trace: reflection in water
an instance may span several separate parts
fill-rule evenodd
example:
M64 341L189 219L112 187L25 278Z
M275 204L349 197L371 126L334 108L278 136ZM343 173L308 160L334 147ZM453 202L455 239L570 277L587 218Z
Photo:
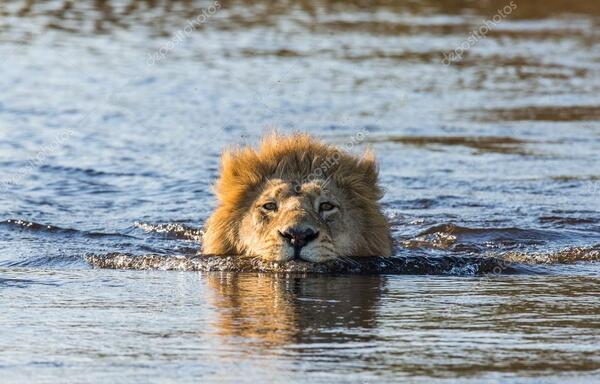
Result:
M488 109L480 111L464 111L471 113L474 118L486 121L516 121L520 120L537 121L596 121L600 120L600 105L592 106L570 106L534 107L502 109Z
M531 154L524 146L528 143L527 141L510 137L496 137L492 136L470 137L448 136L389 136L391 137L373 138L368 141L373 142L390 142L421 147L461 146L471 148L475 150L477 154L484 153L501 153L523 155Z
M450 34L469 30L470 26L449 19L432 24L414 23L409 19L411 15L429 15L439 13L447 15L465 15L467 10L472 16L465 18L475 25L483 18L489 18L509 2L502 0L475 2L466 0L448 1L423 0L416 2L393 2L382 0L371 1L366 4L362 1L355 0L283 1L279 2L240 0L220 1L227 16L219 22L213 20L210 24L227 30L233 27L276 26L278 19L285 15L296 19L301 23L309 20L321 29L340 31L357 31L370 33L396 35L423 33ZM16 16L22 19L33 18L46 29L54 29L69 33L98 34L110 33L118 29L150 27L155 35L168 35L185 20L194 18L214 1L173 0L169 1L137 0L121 1L99 0L91 2L77 2L66 0L48 2L32 0L0 2L0 16ZM542 18L557 14L582 15L600 15L600 5L597 1L536 0L518 3L517 11L510 15L511 19ZM380 10L386 17L375 21L365 17L336 20L321 20L315 23L323 15L351 11L359 13ZM490 35L509 33L509 31L491 31ZM394 15L405 15L395 20L388 18ZM577 32L579 26L573 25L570 30ZM30 32L23 37L32 37ZM202 30L205 26L201 25L198 29Z
M191 379L260 382L266 377L299 382L410 382L440 378L464 382L568 382L575 378L596 383L600 374L599 343L600 138L598 106L598 35L600 0L518 0L516 9L467 52L461 61L444 67L441 53L452 51L481 23L510 1L441 0L398 1L328 0L311 1L223 0L221 9L155 66L145 60L167 44L213 0L140 0L48 1L14 0L0 2L0 183L15 177L20 181L0 194L0 367L3 382L28 382L33 377L80 382L179 382ZM543 263L547 275L320 277L215 274L199 275L189 272L88 270L82 255L113 253L170 256L195 254L202 234L199 230L215 203L209 187L217 175L220 149L241 142L255 142L265 126L314 133L343 146L358 131L366 131L381 164L381 178L387 192L382 202L391 220L399 256L421 255L426 258L501 255L516 261ZM51 154L44 150L65 127L75 132ZM43 167L29 166L40 150L46 154Z
M386 276L363 276L359 277L339 276L303 276L295 277L267 274L242 274L224 273L222 274L207 274L207 280L214 293L211 297L212 305L218 309L218 318L216 324L219 334L234 344L240 342L240 338L267 346L317 342L324 343L333 342L340 343L358 341L367 341L374 337L368 330L376 326L376 314L380 298L385 288Z

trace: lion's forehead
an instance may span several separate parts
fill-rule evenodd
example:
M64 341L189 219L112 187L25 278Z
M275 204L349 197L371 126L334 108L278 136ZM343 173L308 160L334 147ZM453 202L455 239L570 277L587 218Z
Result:
M316 180L306 181L295 179L290 180L276 179L269 179L265 184L261 196L264 197L269 197L279 199L286 199L296 197L304 197L314 199L321 197L328 197L335 198L337 193L334 185L325 180L318 179Z

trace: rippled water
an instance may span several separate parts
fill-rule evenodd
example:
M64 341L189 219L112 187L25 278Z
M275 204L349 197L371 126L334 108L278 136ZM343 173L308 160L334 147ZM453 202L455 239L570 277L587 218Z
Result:
M442 59L509 2L425 1L410 2L360 1L280 2L222 1L187 37L185 27L213 3L129 1L67 2L8 1L0 3L0 346L0 371L5 382L38 381L106 382L227 380L255 382L264 379L322 382L466 381L479 382L596 382L600 376L600 50L598 35L600 4L595 1L517 1L515 8L453 63L445 66ZM196 255L202 238L201 227L215 204L210 188L218 174L218 155L224 146L255 142L272 129L307 131L357 152L371 144L380 161L386 213L392 221L397 257L492 256L543 268L543 273L474 276L467 270L436 276L334 276L93 270L84 256L114 253L169 256Z

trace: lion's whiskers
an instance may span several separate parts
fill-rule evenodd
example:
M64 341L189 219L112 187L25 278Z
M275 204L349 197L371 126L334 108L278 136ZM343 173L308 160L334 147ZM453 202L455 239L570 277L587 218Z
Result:
M338 255L337 258L350 265L355 266L355 267L360 266L360 263L357 262L346 256L344 256Z

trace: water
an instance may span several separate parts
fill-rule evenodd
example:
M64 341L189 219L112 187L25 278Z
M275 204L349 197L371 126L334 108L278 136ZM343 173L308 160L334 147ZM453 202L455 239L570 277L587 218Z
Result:
M508 3L499 1L477 2L423 1L406 3L334 1L280 3L225 1L186 37L185 27L211 3L126 1L76 2L7 1L0 5L0 370L4 382L148 382L215 380L258 382L268 377L276 381L349 382L437 381L480 382L596 382L600 376L600 89L599 4L594 1L532 1L521 3L449 66L441 60ZM227 145L255 142L272 129L307 131L358 153L370 144L380 159L385 211L392 223L397 256L494 256L543 266L544 274L473 276L467 271L435 276L331 276L92 270L84 256L120 252L135 255L194 255L199 249L202 225L215 205L210 186L218 175L219 153Z

